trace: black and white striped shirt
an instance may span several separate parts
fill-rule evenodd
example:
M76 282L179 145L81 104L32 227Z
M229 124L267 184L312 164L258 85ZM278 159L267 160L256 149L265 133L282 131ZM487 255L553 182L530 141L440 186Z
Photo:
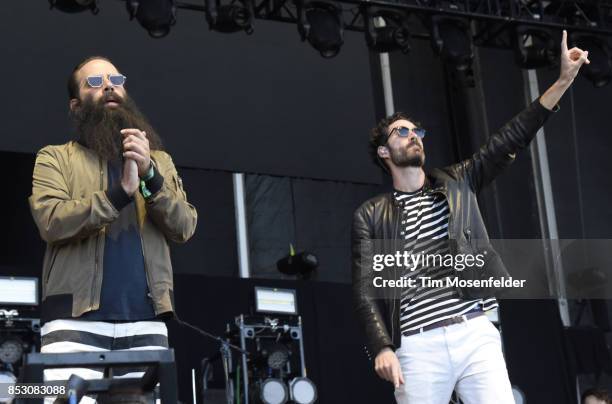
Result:
M450 254L447 241L449 237L448 229L449 217L449 208L445 196L439 193L424 193L422 189L411 193L395 191L394 197L400 205L403 212L402 216L400 236L406 240L404 247L409 254ZM496 298L486 299L464 300L460 299L458 292L455 288L446 286L436 287L422 287L419 280L414 287L408 287L402 290L400 321L401 332L418 329L441 320L464 314L480 305L486 311L498 306ZM406 268L405 276L414 278L426 276L432 279L444 279L454 274L454 268L441 265L438 260L434 265L412 268Z

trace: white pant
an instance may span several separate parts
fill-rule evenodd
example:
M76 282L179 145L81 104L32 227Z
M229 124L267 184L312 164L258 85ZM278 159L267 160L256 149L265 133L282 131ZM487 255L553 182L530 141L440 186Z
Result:
M41 334L43 341L41 352L46 353L102 352L113 350L144 350L167 349L167 329L165 323L158 321L141 321L125 323L108 323L108 322L61 319L48 322L41 328ZM59 380L66 380L73 374L89 380L102 378L105 374L100 370L85 368L55 368L44 370L44 381ZM116 341L129 339L138 340L122 344L123 349L110 349ZM114 378L141 377L145 372L130 372ZM94 398L85 396L80 400L80 404L92 404L96 402ZM45 398L45 404L51 404L56 398ZM55 332L60 338L51 339ZM89 338L92 333L95 339ZM65 335L66 339L60 337Z
M501 338L499 332L486 316L479 316L462 323L441 327L421 333L401 338L401 347L396 351L401 367L405 384L395 390L395 396L398 404L448 404L454 389L464 404L515 404L501 347Z

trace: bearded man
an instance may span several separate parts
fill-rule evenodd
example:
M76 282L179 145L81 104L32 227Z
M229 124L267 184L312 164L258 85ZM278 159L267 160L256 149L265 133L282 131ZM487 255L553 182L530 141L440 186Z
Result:
M42 353L156 349L168 348L167 328L164 321L174 316L173 281L168 240L180 243L186 242L194 233L197 220L197 211L188 201L180 178L170 156L162 150L162 143L158 135L128 95L124 86L126 79L107 58L95 56L86 59L77 65L69 76L68 87L70 113L75 125L77 138L62 145L46 146L38 152L34 169L32 194L29 199L32 214L41 236L47 243L42 276ZM66 380L73 373L87 379L102 378L101 369L45 369L45 380ZM113 375L126 377L142 375L141 369L128 369ZM80 402L92 402L91 398L85 397Z
M577 48L567 49L567 33L563 30L559 78L546 92L490 137L486 143L470 158L446 167L425 171L424 129L402 112L381 120L371 133L370 148L373 159L381 164L391 174L394 190L366 201L355 211L352 232L353 262L353 287L355 308L366 334L366 350L374 361L374 369L380 377L392 383L397 404L431 404L448 403L454 390L464 404L507 404L515 403L501 346L500 333L484 313L498 306L494 288L459 288L445 281L470 276L477 280L509 276L499 257L492 248L478 205L477 194L515 160L517 153L526 148L552 113L558 109L558 102L573 82L581 66L588 62L588 51ZM472 270L458 268L434 260L400 269L398 274L416 281L413 286L388 288L376 291L371 263L376 244L412 255L467 257L484 260ZM437 280L440 286L421 286L424 279ZM387 273L393 275L394 268L387 268Z

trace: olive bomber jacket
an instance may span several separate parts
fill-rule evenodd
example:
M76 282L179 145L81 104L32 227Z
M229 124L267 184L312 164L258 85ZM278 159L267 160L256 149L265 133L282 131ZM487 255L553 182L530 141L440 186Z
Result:
M86 312L99 309L102 284L103 258L106 227L119 216L119 210L129 202L124 192L123 198L114 190L107 190L108 178L107 163L94 152L74 140L62 145L47 146L38 152L33 173L33 187L29 202L32 214L41 236L47 244L43 265L42 284L42 322L57 318L79 317ZM151 158L155 163L156 171L152 195L145 200L139 192L134 193L149 293L157 316L171 318L174 314L172 269L168 240L180 243L185 242L194 234L197 221L196 208L188 202L185 192L170 155L162 151L151 151Z

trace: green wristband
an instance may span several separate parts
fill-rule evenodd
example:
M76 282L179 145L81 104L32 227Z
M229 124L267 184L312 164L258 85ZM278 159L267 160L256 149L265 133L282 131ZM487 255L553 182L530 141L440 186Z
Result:
M145 180L141 180L140 183L140 191L144 198L147 199L152 195L152 194L147 187L146 184Z
M149 169L145 175L145 176L141 178L141 181L147 181L154 177L155 173L154 169L154 165L151 159L150 169L149 167Z

